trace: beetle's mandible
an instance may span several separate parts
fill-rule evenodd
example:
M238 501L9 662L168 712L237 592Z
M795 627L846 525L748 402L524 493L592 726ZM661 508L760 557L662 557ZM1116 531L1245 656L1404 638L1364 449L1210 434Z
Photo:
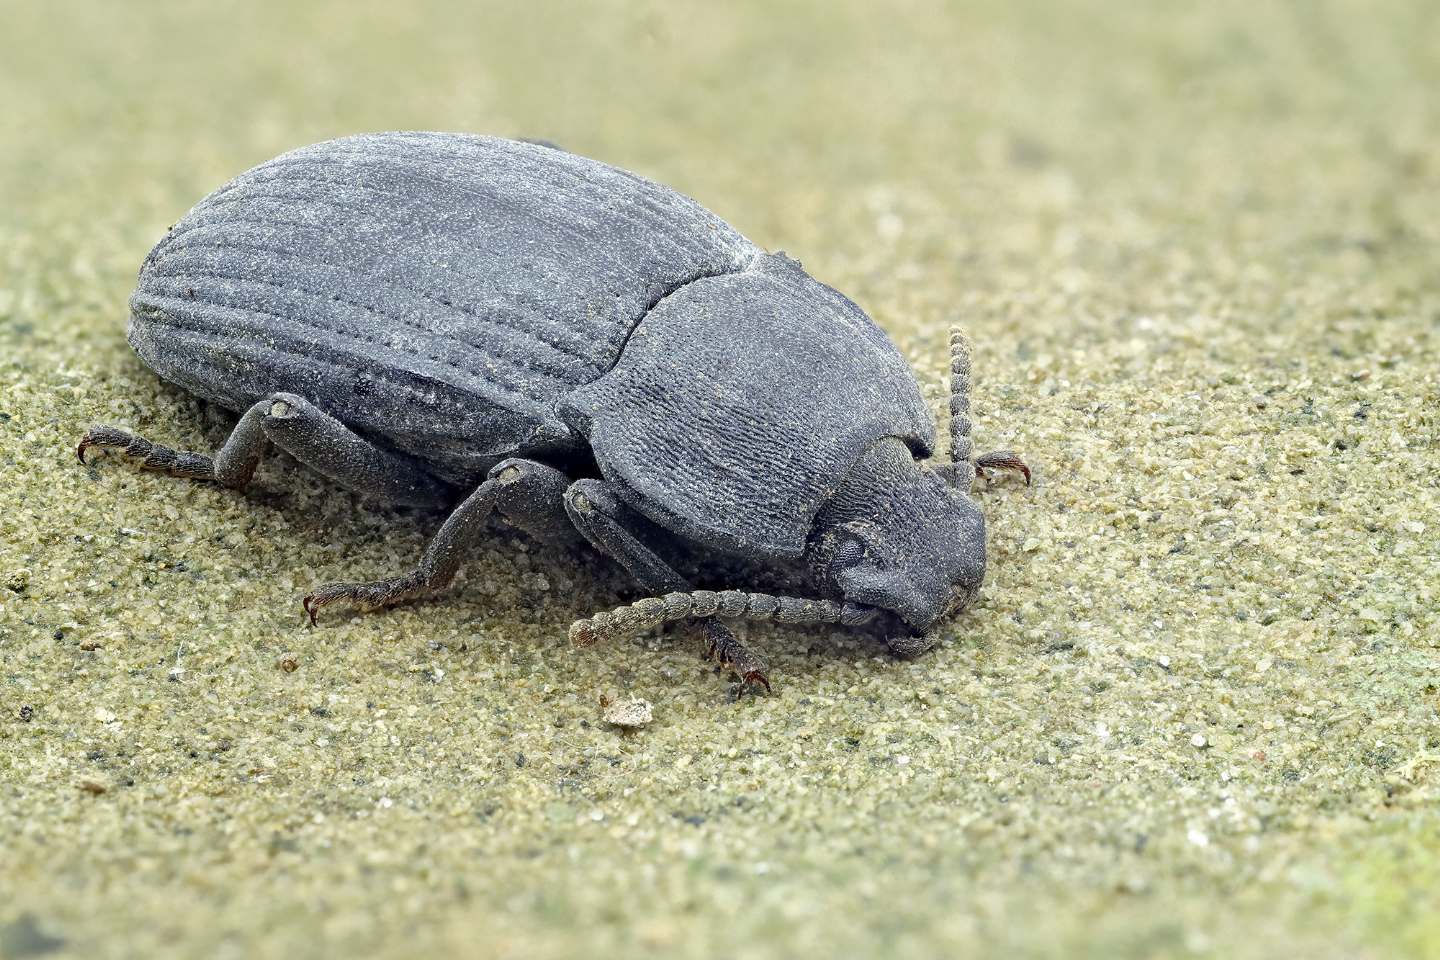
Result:
M694 201L649 180L542 143L456 134L391 133L348 137L293 151L248 171L202 200L149 252L130 303L129 342L159 375L242 416L214 456L172 450L112 427L90 428L77 449L118 448L148 469L242 488L270 442L348 488L395 502L446 507L451 511L413 570L387 580L320 585L303 600L308 615L337 600L384 607L446 586L493 513L540 539L581 539L623 566L653 597L573 625L571 636L580 643L682 620L699 620L713 653L747 680L769 686L764 666L718 621L728 618L855 625L879 618L892 649L903 656L924 650L933 627L974 598L985 569L985 523L968 493L977 471L992 466L1030 472L1012 453L971 456L969 343L952 334L950 461L926 466L936 447L935 428L912 373L883 331L859 307L781 254L769 255ZM699 551L805 571L820 598L694 589L676 569L676 556Z

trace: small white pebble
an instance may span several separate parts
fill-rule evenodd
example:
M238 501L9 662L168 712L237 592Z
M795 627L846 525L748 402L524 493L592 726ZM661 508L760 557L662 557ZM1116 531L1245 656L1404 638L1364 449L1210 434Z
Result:
M639 728L653 721L653 708L649 701L638 698L631 698L627 700L612 700L607 697L601 697L602 719L607 723L624 728Z
M1208 835L1203 831L1197 828L1191 828L1187 834L1187 838L1192 845L1199 847L1204 847L1208 846L1210 841Z
M1197 748L1205 748L1208 743L1207 738L1202 734L1196 733L1191 739L1191 744Z

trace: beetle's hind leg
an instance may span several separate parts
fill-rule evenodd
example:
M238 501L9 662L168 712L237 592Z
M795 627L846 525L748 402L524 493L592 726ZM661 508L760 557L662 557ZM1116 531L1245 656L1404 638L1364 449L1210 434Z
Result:
M212 456L185 451L176 451L109 426L92 426L77 447L77 455L83 464L88 448L112 448L141 460L140 468L188 478L214 481L236 489L248 485L260 460L271 442L313 469L351 489L397 503L432 506L448 500L451 491L409 459L376 446L298 395L276 392L256 403L244 414L219 451Z
M321 585L305 597L302 604L313 625L320 608L339 601L351 602L366 608L391 606L442 588L452 580L467 554L485 530L488 519L496 510L511 524L546 542L576 538L562 506L562 495L571 482L568 476L549 465L513 457L493 466L486 480L450 514L427 546L416 568L402 575L370 582L338 582Z

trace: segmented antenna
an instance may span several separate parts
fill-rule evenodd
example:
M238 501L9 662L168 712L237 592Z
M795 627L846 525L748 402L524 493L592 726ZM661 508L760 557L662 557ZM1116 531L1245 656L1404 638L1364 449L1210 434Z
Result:
M972 461L973 451L970 395L971 387L971 347L969 337L959 326L951 328L950 341L951 366L950 381L950 401L951 474L954 485L963 490L968 490L975 479L975 469Z
M729 590L715 591L698 590L690 592L676 592L649 598L574 622L569 633L571 641L580 646L587 646L601 640L635 635L656 627L683 620L712 617L766 621L788 624L826 623L857 626L867 622L876 615L875 609L829 600L799 598Z

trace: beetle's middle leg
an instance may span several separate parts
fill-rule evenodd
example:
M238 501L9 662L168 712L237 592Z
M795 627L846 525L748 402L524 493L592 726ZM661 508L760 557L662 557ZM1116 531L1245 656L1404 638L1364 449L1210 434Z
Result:
M661 533L653 523L620 501L605 481L585 478L572 484L565 493L565 507L573 524L595 548L618 562L648 591L656 595L674 592L687 592L693 588L646 540L657 540ZM709 656L728 666L745 681L770 688L765 664L739 641L729 629L713 617L698 622L707 643Z
M576 539L562 505L562 498L571 481L566 474L544 463L512 457L495 465L489 472L486 480L450 514L425 549L418 566L405 574L376 581L328 583L319 587L305 597L302 604L313 625L319 608L338 601L350 601L369 608L390 606L444 587L452 580L466 556L484 532L489 518L497 510L508 522L539 539L552 542Z

